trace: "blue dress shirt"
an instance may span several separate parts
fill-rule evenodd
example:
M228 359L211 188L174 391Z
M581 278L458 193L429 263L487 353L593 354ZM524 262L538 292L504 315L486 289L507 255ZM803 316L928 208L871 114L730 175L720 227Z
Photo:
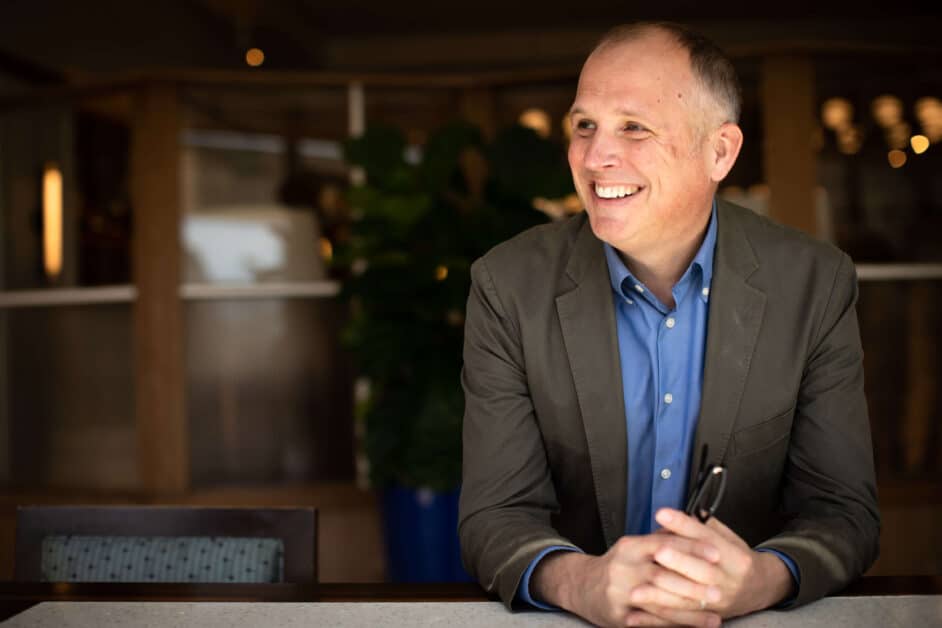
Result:
M653 515L661 507L684 508L691 449L699 415L708 313L709 287L712 276L717 227L714 209L703 242L693 260L672 290L674 308L668 307L632 275L613 247L604 245L613 290L627 429L628 475L625 534L646 535L658 528Z
M699 415L709 308L709 293L717 234L715 202L704 240L690 265L672 289L674 307L668 307L633 276L614 248L606 243L604 249L613 293L626 417L628 465L625 535L647 535L658 527L653 515L662 507L684 509L693 441ZM529 593L529 580L538 562L548 553L565 548L553 546L540 553L524 573L518 592L518 599L539 608L552 608L534 600ZM797 581L797 569L790 559L779 552L774 552L783 559Z

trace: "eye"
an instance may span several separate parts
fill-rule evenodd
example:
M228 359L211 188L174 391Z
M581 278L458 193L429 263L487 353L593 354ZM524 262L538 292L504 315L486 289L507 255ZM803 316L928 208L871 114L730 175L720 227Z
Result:
M595 123L587 119L583 118L576 121L574 126L577 133L584 135L594 130L596 127Z

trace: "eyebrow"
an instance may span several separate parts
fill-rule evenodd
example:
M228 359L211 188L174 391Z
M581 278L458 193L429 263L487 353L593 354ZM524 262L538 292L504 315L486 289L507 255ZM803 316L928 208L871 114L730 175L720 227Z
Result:
M616 110L616 114L628 117L645 117L644 114L634 110L622 108ZM568 112L570 116L576 114L584 115L588 115L586 111L579 107L574 106Z

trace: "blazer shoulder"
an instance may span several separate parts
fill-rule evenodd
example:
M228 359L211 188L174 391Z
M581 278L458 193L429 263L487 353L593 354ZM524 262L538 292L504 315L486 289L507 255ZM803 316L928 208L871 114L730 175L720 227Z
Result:
M804 268L810 270L816 267L832 267L841 265L848 257L843 251L831 243L821 240L802 231L776 222L749 209L724 201L721 206L721 220L725 217L741 227L746 235L761 266L766 266L778 271L794 273Z
M533 283L538 276L542 284L550 276L557 276L563 273L580 231L586 226L587 219L584 212L563 220L535 226L493 247L474 263L475 267L485 266L495 283L515 287L521 287ZM471 274L476 274L474 267Z

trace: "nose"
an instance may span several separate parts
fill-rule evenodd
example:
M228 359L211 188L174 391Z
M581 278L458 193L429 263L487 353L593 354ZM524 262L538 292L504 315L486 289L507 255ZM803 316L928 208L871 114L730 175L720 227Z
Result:
M601 170L618 166L620 161L619 154L617 148L617 140L602 133L596 133L589 140L585 148L584 161L585 167L591 170Z

